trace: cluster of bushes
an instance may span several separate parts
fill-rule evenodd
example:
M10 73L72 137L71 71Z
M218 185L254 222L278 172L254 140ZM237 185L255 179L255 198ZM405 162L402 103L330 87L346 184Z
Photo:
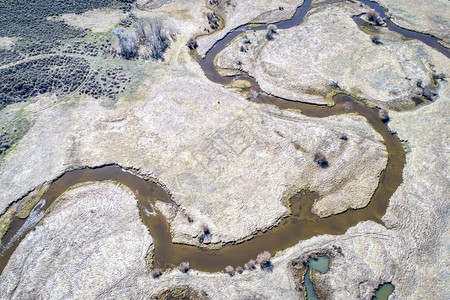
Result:
M64 53L76 54L85 55L96 56L98 55L100 50L98 46L94 43L91 43L79 41L74 41L71 45L67 45L67 47L61 51Z
M446 74L442 73L436 73L432 75L432 83L428 84L429 85L424 85L422 80L417 81L417 87L421 88L420 96L430 101L434 101L438 95L438 88L439 80L443 81L447 78Z
M207 14L208 23L209 23L211 29L215 30L219 28L220 24L220 19L216 13L214 12L210 12L208 13Z
M89 64L85 59L59 55L47 57L33 60L18 64L8 68L0 69L0 104L1 110L9 104L24 101L28 98L47 93L55 93L58 95L68 94L76 90L85 80L89 71Z
M119 52L120 56L126 59L135 59L137 58L159 60L164 60L163 56L170 43L170 38L174 39L175 37L167 33L162 27L162 22L159 20L149 20L139 19L135 24L133 29L119 28L113 31L118 40Z
M261 269L266 270L270 270L272 269L271 256L270 252L266 251L263 251L257 255L256 262L260 265ZM234 268L230 265L229 265L225 267L225 272L229 274L230 276L234 276L236 273L241 274L242 274L244 270L242 267L238 266ZM256 269L256 267L255 260L251 259L250 261L245 264L244 265L245 270L251 271L255 269Z
M97 99L102 96L110 98L111 100L115 100L119 94L124 92L127 86L131 80L130 76L122 72L123 68L109 68L105 70L100 69L93 71L86 82L82 87L79 92L80 94L83 93L91 96Z

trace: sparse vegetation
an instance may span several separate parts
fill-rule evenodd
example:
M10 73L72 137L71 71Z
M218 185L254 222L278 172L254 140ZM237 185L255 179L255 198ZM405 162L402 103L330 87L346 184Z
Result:
M209 299L207 293L203 291L197 291L188 286L173 286L165 290L159 294L155 295L154 295L150 298L153 300L166 300L173 299L194 300L204 300Z
M234 268L230 265L229 265L225 267L225 272L229 274L230 276L234 276L235 274L235 272Z
M97 99L103 96L115 100L117 96L125 91L126 87L131 81L131 76L124 73L122 68L109 68L105 70L98 69L92 72L86 82L79 91L80 94L83 93L91 96Z
M327 168L329 165L329 164L323 152L319 151L318 153L317 151L314 157L314 160L319 166L323 168Z
M189 262L181 262L179 265L179 270L183 273L187 273L190 269L190 267Z
M162 270L160 269L156 268L152 270L151 275L154 278L159 278L162 274Z
M258 264L259 264L262 269L267 268L271 266L271 260L270 262L271 256L270 252L266 251L264 251L257 255L257 259L256 260Z

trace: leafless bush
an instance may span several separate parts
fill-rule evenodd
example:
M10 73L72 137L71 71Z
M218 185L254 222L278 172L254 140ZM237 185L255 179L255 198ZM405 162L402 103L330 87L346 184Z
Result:
M329 165L329 164L323 152L319 151L315 153L314 160L319 166L323 168L327 168Z
M179 270L183 273L187 273L189 271L190 267L189 262L181 262L179 265Z
M243 272L243 268L239 266L237 268L236 266L236 271L238 274L242 274Z
M380 119L384 122L390 121L389 120L389 115L387 109L384 109L382 108L378 110L378 112Z
M269 24L267 28L266 39L270 41L274 39L274 35L277 34L277 26L273 24Z
M333 89L341 89L339 85L338 81L332 81L328 83L328 86Z
M269 24L267 28L268 30L269 31L273 34L277 34L277 29L278 29L276 25L274 24Z
M252 258L248 263L244 264L244 268L247 270L254 270L255 268L255 262Z
M270 41L274 39L274 36L273 35L269 30L266 34L266 39Z
M162 22L159 20L148 20L140 19L135 23L136 35L140 45L142 45L149 49L150 57L156 60L164 60L163 55L166 50L169 46L170 40L167 34L162 29Z
M383 21L381 17L378 12L372 9L367 12L367 17L368 21L376 25L382 25L383 23Z
M438 96L437 87L431 85L431 84L422 88L422 96L426 99L432 101L434 101L437 96Z
M115 34L118 40L119 50L121 56L126 59L135 59L138 53L138 46L135 32L134 32L130 30L126 30L122 28L117 28L119 29L114 30L114 35Z
M225 268L226 274L227 272L230 276L234 276L235 275L235 271L233 267L230 265L226 266Z
M271 265L270 258L271 260L271 256L270 252L266 251L264 251L257 255L257 257L256 261L260 264L261 268L263 268L267 267Z
M159 278L162 274L162 273L161 269L156 269L158 268L154 269L153 269L151 273L151 276L154 278Z
M375 35L371 35L371 37L370 37L373 43L377 45L380 44L382 44L381 40L381 36L378 34L373 34Z

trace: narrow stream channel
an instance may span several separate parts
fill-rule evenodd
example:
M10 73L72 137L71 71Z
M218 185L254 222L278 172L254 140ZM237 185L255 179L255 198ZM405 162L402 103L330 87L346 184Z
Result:
M306 116L321 118L339 114L356 113L366 118L372 127L383 137L388 154L388 162L386 168L381 174L379 184L369 204L361 209L350 209L343 213L325 218L321 218L311 213L311 207L319 194L305 190L300 192L291 199L291 214L282 219L278 225L266 231L257 232L250 240L238 244L230 243L217 250L202 249L192 246L172 243L169 224L161 214L154 207L155 201L159 200L171 203L172 201L166 191L157 184L138 176L115 165L69 171L54 181L41 198L46 200L39 202L33 214L39 216L65 191L72 186L83 182L112 180L123 184L130 188L137 197L141 218L154 239L155 247L152 266L163 269L173 268L183 261L188 261L192 268L203 271L214 272L223 270L226 265L241 266L262 251L267 250L274 254L278 251L293 246L301 240L305 240L317 235L328 234L343 234L348 228L368 219L382 224L381 217L385 214L390 198L402 181L402 174L405 161L405 153L400 141L379 118L377 109L367 107L364 102L344 94L338 94L333 98L335 105L331 107L299 102L291 101L264 94L254 78L246 75L227 77L221 76L214 67L213 62L217 54L224 49L233 38L247 30L266 30L267 24L256 28L246 24L232 31L214 45L200 63L208 79L214 82L226 85L237 79L245 79L251 82L253 91L262 92L253 101L274 105L281 109L298 109ZM3 238L0 253L0 273L4 269L11 255L20 242L36 223L14 217L9 229ZM286 29L300 24L305 16L311 8L311 0L306 0L302 6L298 8L292 19L276 23L278 29Z

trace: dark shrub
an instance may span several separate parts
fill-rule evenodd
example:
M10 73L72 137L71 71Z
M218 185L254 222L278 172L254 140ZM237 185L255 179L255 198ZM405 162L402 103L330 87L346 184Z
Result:
M198 48L198 45L197 41L191 38L192 39L189 39L186 45L190 50L194 50Z
M370 37L373 43L377 45L382 44L381 40L381 36L378 34L373 34L375 35L371 35L371 37Z
M324 153L319 151L319 152L316 153L314 157L314 161L321 167L323 168L327 168L329 165L329 164L324 154L322 154Z

